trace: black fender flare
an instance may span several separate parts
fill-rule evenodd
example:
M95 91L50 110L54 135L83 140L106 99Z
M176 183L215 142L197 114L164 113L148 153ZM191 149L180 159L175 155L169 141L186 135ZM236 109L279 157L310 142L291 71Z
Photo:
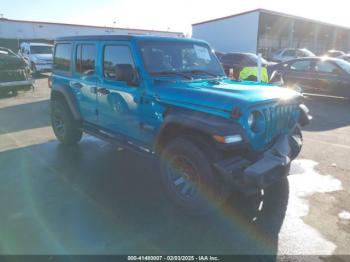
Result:
M53 87L52 85L51 97L51 101L55 99L56 96L60 96L63 97L69 108L75 120L79 121L82 120L81 112L80 112L76 99L73 94L69 87L62 85L54 85Z
M170 131L171 132L172 127L175 125L184 129L185 130L191 130L210 137L212 138L213 135L227 136L229 135L238 134L242 136L243 140L240 144L241 144L247 141L243 128L239 124L232 120L217 116L201 112L186 110L177 109L175 110L169 110L164 117L164 120L162 126L158 132L156 139L156 145L162 143L164 135Z

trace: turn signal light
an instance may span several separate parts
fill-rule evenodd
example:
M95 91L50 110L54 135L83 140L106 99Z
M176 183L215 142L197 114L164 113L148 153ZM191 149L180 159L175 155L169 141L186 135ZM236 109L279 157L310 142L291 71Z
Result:
M241 136L242 135L233 135L227 136L213 135L213 137L217 142L226 144L230 144L240 142L243 140Z
M236 107L232 109L231 116L233 119L237 119L240 118L241 114L241 111L239 107Z

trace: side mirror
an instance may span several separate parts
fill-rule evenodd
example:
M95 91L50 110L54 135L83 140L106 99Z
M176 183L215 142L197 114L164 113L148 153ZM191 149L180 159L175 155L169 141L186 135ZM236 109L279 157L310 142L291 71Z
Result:
M270 80L269 82L274 85L278 86L282 86L284 85L284 81L282 73L281 73L277 71L273 71L273 73L271 75Z
M139 75L137 70L130 64L117 64L115 67L115 79L126 82L128 85L133 86L138 86L139 84Z

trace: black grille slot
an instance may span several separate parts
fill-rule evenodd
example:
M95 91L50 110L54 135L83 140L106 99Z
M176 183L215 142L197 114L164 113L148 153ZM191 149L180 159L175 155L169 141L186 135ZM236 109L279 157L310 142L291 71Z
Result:
M265 138L267 144L272 142L274 138L283 132L287 131L292 125L295 118L294 117L297 109L297 105L276 105L263 109L263 113L266 121Z

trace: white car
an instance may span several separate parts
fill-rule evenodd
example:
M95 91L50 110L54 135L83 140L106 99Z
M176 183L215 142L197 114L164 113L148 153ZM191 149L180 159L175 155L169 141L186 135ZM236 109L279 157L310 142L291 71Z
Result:
M44 43L22 43L20 46L19 54L23 57L29 66L33 74L35 74L43 72L49 72L52 70L53 54L52 56L53 50L53 45L48 44Z
M302 49L288 48L284 48L286 49L281 49L277 51L272 54L272 60L276 62L285 62L293 59L305 57L312 57L317 56L309 50L304 48Z

